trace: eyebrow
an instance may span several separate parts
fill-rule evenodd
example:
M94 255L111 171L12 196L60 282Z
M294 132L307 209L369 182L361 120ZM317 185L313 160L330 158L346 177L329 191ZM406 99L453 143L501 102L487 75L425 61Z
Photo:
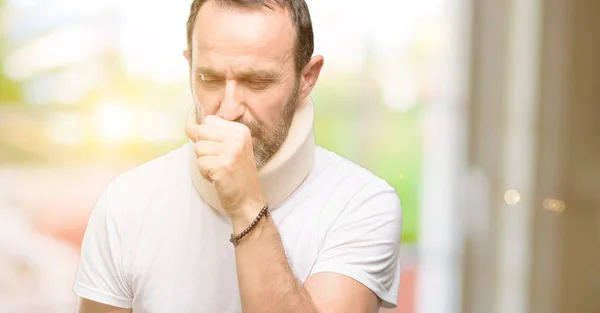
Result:
M194 75L198 77L202 76L203 75L219 76L223 76L223 75L212 69L208 67L196 67L194 70Z
M253 79L266 80L277 80L281 76L277 73L265 70L247 69L242 71L238 71L235 75L237 78L245 80ZM220 73L209 67L200 66L195 68L194 73L197 77L204 75L208 75L220 77L226 76L222 74L224 73Z

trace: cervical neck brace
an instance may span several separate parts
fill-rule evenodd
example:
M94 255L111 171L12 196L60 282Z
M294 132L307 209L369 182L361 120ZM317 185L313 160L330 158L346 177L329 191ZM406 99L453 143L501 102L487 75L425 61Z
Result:
M295 191L308 175L314 162L316 144L313 131L314 110L312 101L310 96L298 103L287 138L278 151L259 171L259 177L263 193L270 206L271 210L276 208ZM205 202L218 211L224 212L213 184L205 179L200 173L197 167L196 157L192 141L190 145L191 178L195 187ZM193 107L190 111L187 123L197 123L196 111Z

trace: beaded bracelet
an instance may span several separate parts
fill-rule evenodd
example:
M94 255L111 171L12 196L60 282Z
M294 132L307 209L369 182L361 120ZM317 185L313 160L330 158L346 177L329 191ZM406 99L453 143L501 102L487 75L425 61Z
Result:
M238 235L236 237L232 232L231 236L230 241L236 248L241 239L247 235L258 223L263 216L270 216L269 207L268 203L266 203L252 223L243 231Z

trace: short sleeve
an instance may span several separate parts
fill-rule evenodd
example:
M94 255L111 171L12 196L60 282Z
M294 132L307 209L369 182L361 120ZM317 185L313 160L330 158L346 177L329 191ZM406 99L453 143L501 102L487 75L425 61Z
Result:
M119 230L111 213L108 196L108 187L97 202L90 216L82 243L81 252L76 279L72 290L79 296L96 302L122 308L131 308L132 302L132 292L125 278L122 262L121 241Z
M382 180L377 180L368 184L358 191L328 229L311 274L322 272L333 272L350 277L366 286L376 294L382 301L382 306L388 308L396 307L397 303L400 280L400 262L399 258L402 217L400 200L395 190Z

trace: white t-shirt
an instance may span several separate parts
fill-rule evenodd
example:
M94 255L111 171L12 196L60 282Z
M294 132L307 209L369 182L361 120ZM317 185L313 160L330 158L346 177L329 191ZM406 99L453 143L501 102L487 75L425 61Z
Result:
M122 308L133 308L134 312L198 312L241 313L233 245L229 241L232 226L228 217L205 203L190 179L191 166L188 161L191 145L186 145L121 175L106 187L91 214L84 237L74 291L80 297ZM384 307L396 306L400 279L399 246L401 230L401 206L396 192L390 185L367 170L318 146L312 171L298 189L281 204L272 210L272 217L280 232L290 264L298 280L305 281L312 273L333 272L349 276L372 290L383 302Z

